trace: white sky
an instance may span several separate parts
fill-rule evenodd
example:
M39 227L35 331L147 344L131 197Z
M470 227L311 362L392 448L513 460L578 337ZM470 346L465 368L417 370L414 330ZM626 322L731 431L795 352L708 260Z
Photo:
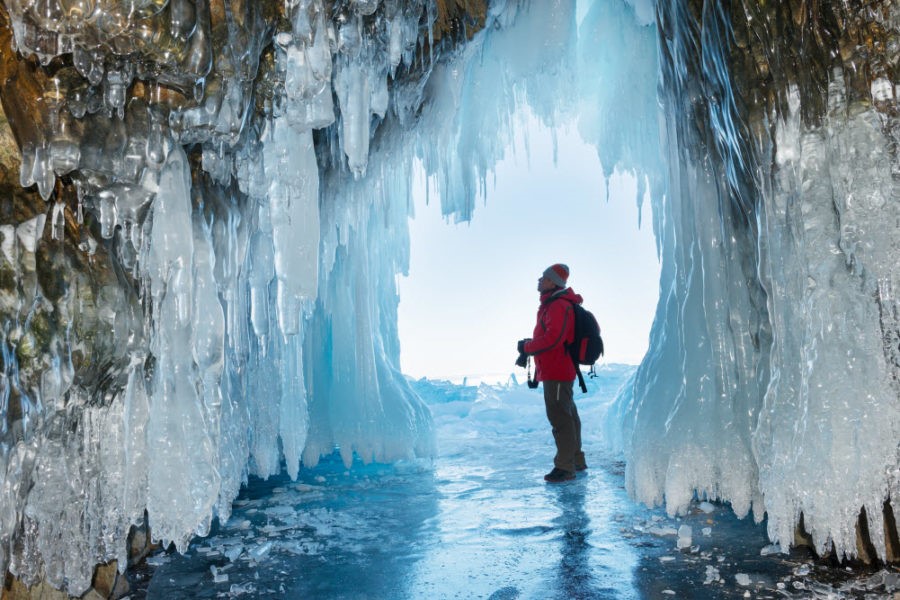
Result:
M599 320L606 347L605 362L637 364L645 353L658 295L659 268L652 231L649 201L645 201L640 230L634 182L630 177L612 177L609 202L604 199L604 180L595 149L584 144L575 132L558 131L558 161L554 167L550 131L533 123L529 128L530 161L521 145L496 167L496 185L489 184L485 203L478 202L471 223L454 224L443 221L437 199L426 205L423 180L414 192L416 218L410 221L411 256L409 277L400 277L399 328L402 372L414 377L505 381L512 372L522 382L525 371L514 366L517 340L531 335L538 305L537 280L546 267L558 261L570 266L569 285L585 298L584 304Z

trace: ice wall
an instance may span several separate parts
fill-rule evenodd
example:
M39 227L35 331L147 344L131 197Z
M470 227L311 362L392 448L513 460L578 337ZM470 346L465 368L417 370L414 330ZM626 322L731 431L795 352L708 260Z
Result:
M857 555L857 520L863 508L877 556L887 557L882 505L900 492L900 367L898 283L900 211L897 171L897 78L879 65L896 63L900 18L896 3L875 3L871 6L763 7L753 3L675 2L658 4L661 51L660 78L669 171L667 193L655 203L662 263L661 294L648 352L630 388L620 397L609 424L612 436L627 453L627 489L642 501L665 504L670 513L683 512L694 495L728 501L739 515L767 516L770 538L787 549L801 517L820 554L833 549L839 557Z
M22 56L3 55L3 103L21 146L20 184L39 193L24 210L35 218L3 227L3 303L0 456L0 565L27 583L42 580L76 595L88 589L94 564L114 559L125 569L127 536L132 525L147 523L154 538L182 549L192 536L207 532L213 518L227 518L239 487L249 474L266 477L284 468L292 475L337 449L345 462L427 457L434 453L430 414L399 372L396 276L407 269L412 162L421 161L448 217L469 219L492 165L506 152L517 107L527 104L547 125L559 122L574 96L575 3L500 2L449 15L444 4L417 0L333 4L319 1L230 3L172 0L161 3L108 2L86 16L74 3L4 3L9 17L5 38Z
M14 289L4 287L2 407L0 565L28 583L41 579L77 595L88 589L94 564L116 558L124 570L129 527L146 521L155 539L183 548L191 536L206 532L213 517L228 518L232 499L249 473L265 477L285 467L291 475L338 447L347 462L426 457L433 453L430 415L397 370L395 273L406 258L407 191L367 181L382 193L322 192L313 130L351 121L358 133L340 140L335 170L346 178L346 158L357 173L365 166L371 115L387 108L386 74L405 57L408 66L428 23L423 3L410 3L373 23L393 31L390 56L378 37L351 40L375 5L353 11L338 44L322 3L291 3L292 28L275 34L274 75L285 87L267 113L254 114L251 84L258 74L260 55L273 39L260 2L229 6L218 37L217 72L208 64L186 71L182 60L199 60L199 55L172 55L170 44L184 42L213 51L207 2L174 2L136 14L124 4L103 7L123 22L158 29L160 49L120 31L112 55L107 45L91 46L92 35L108 34L105 14L88 20L69 12L41 22L31 5L8 3L17 48L53 66L54 55L71 56L75 66L45 71L20 66L15 86L3 90L12 112L26 108L31 86L54 90L50 127L23 132L21 181L54 202L50 213L3 229L4 275L11 271ZM380 107L373 110L367 86L341 91L339 106L332 105L332 64L380 83ZM69 261L57 274L69 288L53 298L41 273L41 247ZM73 178L78 197L55 196L56 176ZM193 84L201 102L178 104L177 91ZM66 256L71 244L73 230L84 239L84 255ZM134 86L148 88L149 100L124 96ZM192 20L184 29L175 26L177 16ZM45 220L53 222L52 235L42 236ZM100 275L76 264L79 258L92 265ZM156 49L171 62L153 63Z

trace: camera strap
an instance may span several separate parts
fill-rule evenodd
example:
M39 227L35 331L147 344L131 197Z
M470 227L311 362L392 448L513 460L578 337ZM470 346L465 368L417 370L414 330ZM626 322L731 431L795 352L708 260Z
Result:
M528 356L527 361L527 374L528 386L533 389L537 387L537 382L532 380L531 369L531 356Z

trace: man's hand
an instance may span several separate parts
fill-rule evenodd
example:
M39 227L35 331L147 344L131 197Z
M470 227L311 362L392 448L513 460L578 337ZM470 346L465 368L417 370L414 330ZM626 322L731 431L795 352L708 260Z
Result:
M525 343L531 340L528 338L524 338L526 339L519 340L517 344L518 357L515 363L518 367L526 368L528 363L528 357L524 350Z

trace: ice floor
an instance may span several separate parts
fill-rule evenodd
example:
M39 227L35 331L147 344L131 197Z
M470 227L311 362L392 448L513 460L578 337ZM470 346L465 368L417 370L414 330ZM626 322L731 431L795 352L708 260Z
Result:
M630 501L623 489L623 465L605 453L595 426L605 407L631 369L611 367L590 382L591 392L577 399L584 426L584 441L590 469L573 483L546 485L541 477L552 466L553 442L544 414L541 393L523 386L461 386L423 381L414 383L434 413L440 455L433 462L345 467L335 455L313 469L303 469L297 483L285 478L251 481L236 502L233 517L205 538L196 540L185 555L161 552L149 558L148 567L131 574L132 598L168 599L187 598L459 599L768 598L893 598L898 586L897 570L848 571L813 562L802 553L771 555L763 526L736 519L727 506L698 503L692 513L680 519L669 519L661 509L651 510Z

